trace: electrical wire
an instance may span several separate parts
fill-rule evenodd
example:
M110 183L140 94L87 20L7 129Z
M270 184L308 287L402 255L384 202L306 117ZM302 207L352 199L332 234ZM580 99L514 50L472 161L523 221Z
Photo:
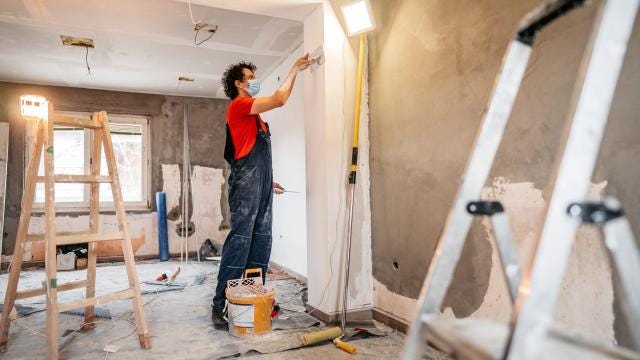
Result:
M85 61L88 72L88 75L91 75L91 69L88 62L88 57L89 47L87 46L85 46L86 52L85 57Z
M203 40L199 42L198 41L198 35L200 31L200 29L196 30L195 31L194 39L194 43L197 47L198 46L206 42L210 39L212 38L212 37L215 33L215 31L211 31L211 33L208 37Z
M200 24L201 20L195 21L193 17L192 9L191 4L191 0L189 0L188 3L188 7L191 20L194 26L195 25Z

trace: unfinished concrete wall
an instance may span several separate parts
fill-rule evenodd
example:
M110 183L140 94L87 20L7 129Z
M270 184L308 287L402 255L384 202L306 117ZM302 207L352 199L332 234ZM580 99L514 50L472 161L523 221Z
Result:
M415 303L467 160L506 47L518 20L541 1L480 0L424 1L416 0L394 1L372 0L378 28L370 36L370 75L373 274L375 279L376 305L380 312L404 322L413 318ZM549 196L547 185L554 161L558 159L557 150L581 56L595 12L596 3L572 13L540 34L520 93L484 193L487 198L497 198L504 202L513 227L521 262L526 264L532 256L536 232L542 219L540 215ZM597 170L593 178L592 195L610 194L619 197L627 209L636 234L640 234L639 191L636 185L639 168L633 165L639 154L640 126L636 118L640 105L634 98L640 90L640 27L636 24L611 115ZM598 231L586 229L578 235L557 309L556 318L585 332L612 341L625 342L624 324L617 312L612 275ZM506 289L501 283L493 243L486 225L477 220L473 227L442 310L450 316L483 316L506 320L509 315ZM594 316L583 316L586 310Z
M220 242L224 240L224 230L220 230L228 220L221 219L228 213L223 174L226 164L222 156L225 139L224 115L228 101L220 99L192 98L59 87L4 83L0 83L0 121L11 123L11 128L7 190L5 240L2 253L8 255L12 253L19 215L26 162L25 155L25 121L20 117L19 96L26 94L36 94L44 96L54 103L57 110L90 112L104 110L110 113L143 115L150 118L150 167L151 185L149 190L150 208L146 211L140 211L129 217L137 255L157 254L157 242L155 216L155 191L168 191L168 210L173 213L169 218L170 247L172 252L180 251L177 235L171 221L178 223L180 198L180 179L183 149L183 105L188 106L191 159L194 170L192 180L193 188L192 221L196 222L196 239L200 242L208 238ZM58 225L61 229L76 230L89 224L86 213L59 213ZM119 255L118 245L104 244L101 255ZM101 222L106 230L115 223L115 218L107 214ZM34 232L41 230L41 221L35 216L30 229ZM39 260L40 250L34 249L29 260ZM163 172L163 166L174 166L179 170L175 172ZM214 202L203 204L202 199ZM201 221L202 229L198 232Z

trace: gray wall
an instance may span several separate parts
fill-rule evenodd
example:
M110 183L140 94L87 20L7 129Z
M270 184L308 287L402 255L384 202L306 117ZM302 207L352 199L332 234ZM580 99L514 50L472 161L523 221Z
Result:
M189 129L192 165L227 169L223 155L225 136L225 115L227 100L219 99L195 98L120 92L62 87L31 85L0 82L0 121L10 123L10 142L7 187L5 238L3 245L3 254L10 254L13 248L19 215L25 164L24 154L25 146L24 121L20 116L19 96L26 94L44 95L58 110L77 111L106 111L110 113L141 115L150 116L151 153L151 186L149 198L154 199L155 192L162 190L161 164L182 164L183 144L183 105L188 105ZM222 198L223 214L228 214L226 196Z
M372 0L378 28L369 35L371 134L371 178L373 269L374 278L396 294L417 298L467 160L506 47L518 20L541 0L457 0L441 1L407 0L402 1ZM513 182L531 182L548 199L547 183L555 160L580 59L595 12L593 5L569 15L540 34L524 83L487 185L491 186L491 180L502 176ZM640 112L640 25L636 23L593 182L608 181L605 192L621 198L636 232L640 236L640 190L636 184L640 174L640 123L636 117ZM457 316L468 316L479 308L487 292L492 261L489 239L479 224L475 222L445 302ZM624 344L623 325L616 316L616 336ZM516 217L538 216L532 213L520 213ZM399 269L394 271L392 261L398 261Z

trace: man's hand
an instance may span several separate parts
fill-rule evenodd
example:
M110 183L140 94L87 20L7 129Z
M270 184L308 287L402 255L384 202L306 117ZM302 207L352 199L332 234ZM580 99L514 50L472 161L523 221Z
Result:
M276 195L280 195L284 193L285 191L285 189L278 183L277 182L273 182L273 191Z
M296 61L293 66L293 68L298 70L299 71L305 70L309 67L311 63L309 59L309 54L307 53L302 57L297 60Z

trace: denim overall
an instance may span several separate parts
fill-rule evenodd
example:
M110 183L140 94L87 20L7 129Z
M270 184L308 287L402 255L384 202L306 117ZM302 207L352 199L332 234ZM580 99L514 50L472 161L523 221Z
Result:
M249 154L242 158L231 162L231 172L229 178L229 202L231 214L231 229L223 246L215 296L212 305L214 309L223 309L225 305L225 290L228 280L241 278L245 270L249 268L261 268L263 273L263 284L265 279L271 252L272 240L272 215L273 185L272 162L270 132L263 132L262 127L258 126L258 132L255 145Z

